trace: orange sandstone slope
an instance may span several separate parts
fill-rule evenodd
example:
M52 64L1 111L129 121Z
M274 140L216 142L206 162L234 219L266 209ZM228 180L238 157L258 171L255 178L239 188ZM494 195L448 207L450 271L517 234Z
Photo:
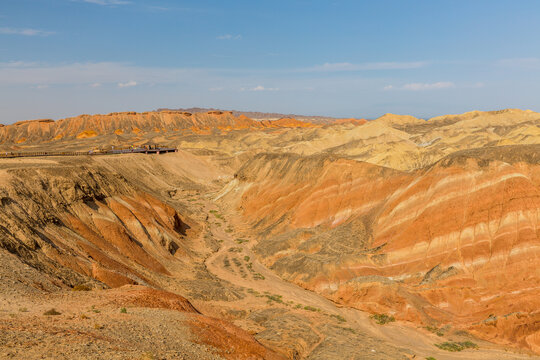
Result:
M234 201L233 194L241 193L235 205L260 236L255 249L266 264L283 277L340 303L373 312L392 313L397 318L432 326L448 325L468 330L480 337L502 344L528 348L540 353L540 271L537 266L540 252L540 145L526 145L469 150L450 155L428 168L409 173L330 156L259 155L245 165L221 195L227 200Z
M316 127L317 125L292 119L283 119L272 121L256 121L242 115L238 117L234 116L231 112L213 111L206 113L193 113L170 111L163 111L159 112L145 112L141 113L131 112L112 113L105 115L85 115L53 121L49 119L24 121L9 125L0 128L0 144L19 143L33 144L51 140L72 139L79 139L113 134L120 135L141 135L148 133L179 131L190 133L210 132L214 129L226 130L307 127Z

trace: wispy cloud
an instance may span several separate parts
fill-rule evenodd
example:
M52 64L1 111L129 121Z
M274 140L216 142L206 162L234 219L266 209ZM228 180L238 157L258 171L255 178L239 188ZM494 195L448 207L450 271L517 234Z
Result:
M38 29L26 28L19 28L4 27L0 28L0 34L9 35L13 35L34 36L41 36L43 37L48 36L54 34L54 32L50 31L46 31Z
M132 87L137 86L138 83L137 82L132 80L132 81L125 82L123 83L119 83L117 84L119 88Z
M0 63L0 84L8 85L23 84L29 85L42 84L66 84L91 86L93 84L127 84L132 81L138 84L147 83L174 83L182 81L191 81L209 71L205 70L181 68L143 67L125 63L107 62L90 63L50 64L17 61L17 62Z
M511 58L507 59L498 60L497 65L506 67L510 67L530 69L539 69L540 67L540 58Z
M251 91L255 92L266 91L278 91L279 89L280 88L265 87L261 85L259 85L254 87L248 88L240 88L241 91Z
M238 40L242 38L242 35L239 34L235 35L229 34L226 34L218 36L217 35L216 39L221 40Z
M388 91L391 90L402 90L413 91L432 90L452 88L456 85L452 82L436 82L434 83L411 83L405 84L401 86L387 85L382 89Z
M325 63L321 65L318 65L301 69L301 71L310 72L325 72L348 71L357 71L382 70L416 69L427 66L430 63L426 61L415 61L413 62L382 62L360 63L341 62L339 63Z

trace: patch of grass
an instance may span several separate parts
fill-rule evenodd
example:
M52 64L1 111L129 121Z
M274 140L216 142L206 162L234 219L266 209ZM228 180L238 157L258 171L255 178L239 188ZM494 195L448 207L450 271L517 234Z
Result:
M318 308L317 308L307 305L308 306L304 306L304 310L316 312L320 312L322 310Z
M53 308L51 309L50 309L45 312L44 311L44 315L49 316L55 316L60 315L62 314L55 309Z
M231 266L230 262L228 258L225 258L223 261L223 263L225 267L229 267Z
M238 247L232 247L227 250L230 252L242 252L243 250L242 248Z
M244 260L245 262L249 262L250 258L249 256L244 256Z
M213 214L217 219L223 220L223 215L221 214L216 210L210 210L209 212Z
M225 232L230 233L234 232L233 231L233 229L229 228L228 227L225 231Z
M25 307L21 307L20 309L19 307L19 312L28 312L28 309Z
M72 291L91 291L92 289L91 287L85 284L77 284L79 285L75 285L72 289Z
M467 349L478 349L478 345L470 341L457 342L453 342L449 341L450 342L445 342L437 344L433 344L437 347L443 350L449 351L452 352L458 352Z
M331 314L330 316L336 319L340 322L346 322L347 320L342 316L338 314Z
M430 356L428 357L424 358L427 360L438 360L436 358Z
M356 331L354 329L347 327L343 327L345 328L340 328L346 331L350 332L354 334L356 334Z
M298 304L293 308L297 309L301 309L303 307L302 304Z
M120 313L122 313L126 314L127 313L127 309L124 307L123 306L120 310Z
M440 329L436 327L428 326L427 326L424 328L431 332L435 334L440 337L444 336L444 332L442 328Z
M239 238L235 240L237 242L235 243L241 244L249 242L249 240L247 239Z
M254 279L257 280L265 280L265 278L262 274L258 273L255 273L253 276Z
M374 314L370 316L377 324L382 325L392 322L395 322L395 320L394 316L390 316L385 314Z
M268 299L268 303L271 303L272 301L283 304L282 296L274 294L275 295L266 295L266 296Z

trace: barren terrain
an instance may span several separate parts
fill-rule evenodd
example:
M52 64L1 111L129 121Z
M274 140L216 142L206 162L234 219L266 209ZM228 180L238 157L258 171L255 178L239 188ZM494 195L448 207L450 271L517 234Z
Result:
M345 119L325 124L314 124L291 119L257 121L228 112L190 113L183 111L89 115L55 121L37 120L0 127L0 153L63 150L84 150L150 144L176 146L180 152L157 155L138 154L20 158L0 158L0 358L176 359L536 359L540 353L540 241L540 113L512 109L443 116L427 120L389 114L372 121Z

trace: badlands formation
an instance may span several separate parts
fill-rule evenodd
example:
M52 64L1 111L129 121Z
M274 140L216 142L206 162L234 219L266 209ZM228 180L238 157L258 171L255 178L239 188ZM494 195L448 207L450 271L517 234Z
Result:
M80 116L56 121L45 119L0 126L0 153L97 149L154 144L177 147L179 152L159 155L136 154L65 157L0 158L0 358L185 359L532 359L540 354L540 113L510 109L442 116L424 120L390 113L371 121L348 119L312 123L291 118L259 121L223 110L192 114L185 111L131 112Z

